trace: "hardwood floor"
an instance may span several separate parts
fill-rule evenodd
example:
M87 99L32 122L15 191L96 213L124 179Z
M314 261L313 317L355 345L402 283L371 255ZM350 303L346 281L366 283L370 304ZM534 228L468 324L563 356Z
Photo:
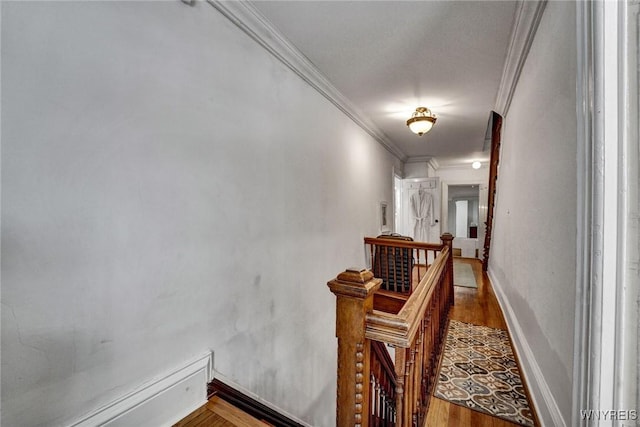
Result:
M479 260L464 258L456 258L456 262L463 262L471 265L478 283L478 289L455 286L455 304L450 313L449 319L500 329L507 329L506 323L486 273L482 273L482 264ZM510 427L519 425L456 405L432 396L425 424L426 427L460 427L464 426L483 427Z
M204 405L173 426L174 427L267 427L271 425L254 418L238 409L215 395Z

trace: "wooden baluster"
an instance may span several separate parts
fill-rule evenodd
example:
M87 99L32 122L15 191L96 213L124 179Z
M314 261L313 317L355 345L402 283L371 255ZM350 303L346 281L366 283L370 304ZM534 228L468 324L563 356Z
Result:
M430 335L428 329L427 330L429 321L426 316L422 323L422 327L424 338L423 352L423 356L422 360L423 365L422 398L427 405L429 401L429 377L431 365L430 366L431 348Z
M390 263L390 268L392 268L393 278L394 284L394 288L396 292L402 292L403 290L401 285L398 280L397 276L397 272L398 264L397 265L398 257L397 259L398 255L399 248L393 247L393 252L392 250L393 255L391 260Z
M373 269L380 277L378 278L382 278L382 266L381 268L383 254L380 246L372 244L372 250L374 254L375 266Z
M375 265L374 267L375 260L374 253L375 247L373 244L369 244L367 245L369 248L370 262L371 270L374 271L375 271Z
M404 403L405 397L405 371L406 349L402 348L396 348L395 353L395 362L394 364L397 384L395 397L396 401L395 409L396 411L396 426L404 426L404 415L405 407Z
M440 319L440 315L437 309L431 309L430 312L430 319L429 330L430 338L432 345L430 357L429 382L429 388L434 381L436 373L436 354L439 348L439 329L438 324Z
M451 300L450 295L449 297L450 291L447 285L447 278L445 273L445 277L441 277L438 284L438 288L440 291L440 296L438 309L440 315L446 318L446 314L448 311L448 305Z
M379 426L380 424L379 411L380 413L380 384L378 378L375 378L373 385L374 388L372 389L373 393L373 405L371 412L373 415L373 426Z
M454 294L453 271L453 249L452 245L453 239L453 235L450 233L444 233L441 238L443 245L447 246L449 250L448 252L447 269L447 278L449 283L446 284L446 294L448 298L447 304L454 305Z
M418 332L418 338L416 341L416 345L415 360L416 362L415 379L416 399L418 403L418 413L421 410L423 401L422 396L423 365L422 361L423 357L423 353L424 335L422 325L422 321L420 321L420 326Z
M424 391L427 402L429 401L429 394L431 387L432 354L434 351L433 342L433 338L431 332L431 324L430 317L426 317L424 327L426 339L425 352L424 356L425 364L425 373L424 371L425 379L425 387Z
M383 278L385 285L387 289L391 290L390 281L390 257L392 256L390 252L391 248L390 246L384 246L384 251L385 255L384 260L384 274Z
M420 406L419 405L419 389L420 391L419 382L419 377L421 373L417 361L417 339L413 344L412 349L413 347L412 357L413 355L413 414L414 420L416 415L419 411Z
M392 395L390 394L386 394L385 397L385 406L384 419L385 421L383 425L386 426L391 426L392 414L391 412L393 407Z
M390 425L390 411L393 407L395 403L393 399L394 399L394 385L391 381L387 381L384 388L385 392L384 393L384 402L382 415L383 419L382 425L386 426Z
M405 289L406 277L405 270L407 266L406 263L407 261L405 255L407 253L407 249L399 248L398 249L400 252L400 275L401 291L405 293ZM411 291L409 288L409 292Z
M410 389L409 400L410 410L408 419L412 422L415 411L415 357L414 344L413 342L409 350L409 380L410 384L409 391Z
M384 382L382 379L379 383L379 385L380 391L378 397L378 415L379 425L382 425L384 421L385 401L385 397Z
M426 251L423 249L418 249L418 281L420 281L425 271L423 267L424 264L422 262L423 255Z
M369 383L371 342L365 338L365 315L373 310L373 294L381 285L381 280L373 277L373 272L366 270L348 269L327 284L337 298L336 307L336 336L338 340L337 395L337 425L346 426L367 427L369 423L370 407L370 390Z
M413 395L412 384L413 386L412 377L411 350L409 347L406 351L407 355L405 379L406 385L407 385L406 389L405 408L406 406L405 415L406 425L410 425L412 421L413 407Z
M388 425L388 423L389 397L387 392L383 391L382 395L381 416L381 425L384 426Z
M419 363L420 367L418 387L419 387L418 394L419 399L421 407L424 407L425 401L424 395L425 379L425 372L427 365L425 358L426 357L427 337L425 329L425 322L424 317L420 322L419 333L421 336L421 342L419 348Z
M418 343L416 338L412 346L413 370L413 406L413 417L415 421L416 415L419 411L419 398L418 400L419 392L419 380L420 372L419 367L417 361L417 347Z
M417 280L412 282L412 292L414 289L420 281L421 277L420 267L419 260L419 249L415 249L413 250L412 251L412 256L414 259L414 265L413 267L416 271L417 276ZM413 268L412 270L412 280L413 278Z
M396 264L397 248L393 247L388 247L388 250L391 255L389 261L389 267L388 265L390 280L392 276L393 278L393 289L395 292L399 292L398 285L396 274Z
M441 297L442 286L438 286L438 287L434 293L434 298L430 305L430 310L433 314L431 318L433 325L433 329L436 333L436 339L439 343L439 336L440 326L442 311L441 306L442 308L441 301L445 299Z
M410 393L409 391L410 401L410 411L408 419L413 421L413 416L415 413L415 354L414 345L413 343L409 349L408 348L409 354L409 381L410 387L409 385Z

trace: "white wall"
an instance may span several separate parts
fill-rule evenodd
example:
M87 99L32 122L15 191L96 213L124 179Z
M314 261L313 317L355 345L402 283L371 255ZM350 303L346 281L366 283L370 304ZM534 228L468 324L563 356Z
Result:
M441 182L446 182L450 184L484 183L487 184L488 182L489 171L488 166L484 166L479 169L474 169L469 165L467 166L458 166L444 167L440 168L436 171L436 175L441 178Z
M514 314L518 324L520 350L530 350L532 358L524 361L526 373L535 386L534 393L542 410L541 418L545 425L561 425L558 419L552 420L554 410L568 426L571 419L571 412L576 266L576 215L577 173L575 4L570 2L548 2L518 83L504 126L498 181L498 189L489 270L495 286L502 294L507 310ZM552 399L545 402L540 397Z
M404 168L404 179L417 178L423 178L430 177L429 173L430 169L427 162L419 161L421 162L409 162L405 163Z
M210 348L215 352L215 369L268 401L315 426L329 426L335 423L336 341L334 336L335 300L325 283L348 266L364 264L362 236L378 234L377 203L392 200L391 170L400 163L342 113L205 2L192 7L176 2L2 2L2 424L8 426L64 425Z
M405 179L420 178L434 177L438 176L437 170L434 166L434 162L430 161L412 161L411 159L406 163L404 165L404 175L403 175Z
M467 200L459 200L455 202L456 210L455 236L464 238L468 237L468 227L467 227L469 212L469 204Z

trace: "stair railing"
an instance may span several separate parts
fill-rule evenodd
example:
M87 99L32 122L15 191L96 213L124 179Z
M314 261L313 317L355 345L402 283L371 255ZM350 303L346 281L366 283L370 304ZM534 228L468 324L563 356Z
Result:
M429 394L433 385L448 312L453 302L453 277L452 236L448 232L441 237L442 243L434 260L399 310L389 312L374 308L374 298L382 284L382 279L376 278L369 269L348 269L327 284L336 297L336 333L338 345L337 425L362 427L375 426L393 426L404 427L422 425L429 402ZM392 369L378 369L382 352L387 345L395 347L395 359ZM396 388L391 393L389 384Z
M382 289L394 292L410 294L421 280L428 268L442 248L441 244L428 243L402 239L402 235L398 237L388 236L374 237L364 237L365 248L371 268L376 278L383 279Z

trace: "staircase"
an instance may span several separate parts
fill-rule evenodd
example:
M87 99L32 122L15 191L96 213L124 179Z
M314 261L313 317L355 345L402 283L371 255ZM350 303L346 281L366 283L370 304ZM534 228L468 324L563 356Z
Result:
M208 402L177 423L172 427L230 427L234 426L241 427L264 427L268 426L289 427L302 427L302 425L288 418L281 413L246 395L218 379L215 379L208 384Z
M337 425L364 427L413 427L423 425L436 375L438 357L443 341L448 311L453 304L453 279L452 234L446 233L441 236L442 243L430 243L372 238L364 238L372 267L385 278L376 278L371 270L349 268L327 283L330 291L336 295L336 334L338 347L337 374ZM394 358L389 360L387 346L394 346ZM411 279L407 285L397 286L398 279ZM390 283L386 290L380 290L384 282ZM405 262L408 256L416 262Z
M218 396L214 396L205 404L174 425L174 427L231 427L235 426L240 427L264 427L273 425L257 419L237 408L224 400Z

